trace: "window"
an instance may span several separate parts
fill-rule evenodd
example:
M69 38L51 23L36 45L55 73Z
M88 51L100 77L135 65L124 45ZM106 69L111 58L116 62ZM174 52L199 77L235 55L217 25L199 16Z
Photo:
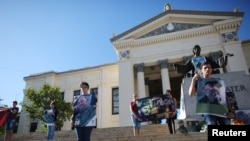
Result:
M112 88L112 114L114 115L115 114L119 114L119 88Z
M90 91L91 94L98 94L98 88L91 88Z
M61 100L64 101L64 94L65 96L64 92L61 92Z
M81 90L75 90L73 94L73 102L76 100L81 93Z

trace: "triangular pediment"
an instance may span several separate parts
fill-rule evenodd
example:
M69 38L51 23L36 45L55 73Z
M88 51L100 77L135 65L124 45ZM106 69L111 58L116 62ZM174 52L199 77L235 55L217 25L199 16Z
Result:
M160 35L169 34L182 31L209 26L214 26L218 24L216 23L223 23L223 21L229 21L233 19L242 18L244 14L243 12L221 12L197 11L175 10L169 10L171 11L166 11L130 29L118 35L114 35L114 36L115 37L111 38L111 42L119 41L123 41L133 39L131 40L137 39L146 38Z
M196 28L197 28L201 27L206 26L211 24L199 24L185 23L181 23L169 22L162 26L141 36L138 38L143 38L152 36L164 34L180 31Z

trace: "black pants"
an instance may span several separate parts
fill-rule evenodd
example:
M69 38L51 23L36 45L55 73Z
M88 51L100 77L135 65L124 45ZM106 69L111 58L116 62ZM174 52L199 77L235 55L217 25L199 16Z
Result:
M175 130L175 120L174 122L175 118L170 118L165 120L167 120L168 127L168 131L169 129L170 134L176 133Z
M78 141L90 141L90 138L93 127L76 127Z

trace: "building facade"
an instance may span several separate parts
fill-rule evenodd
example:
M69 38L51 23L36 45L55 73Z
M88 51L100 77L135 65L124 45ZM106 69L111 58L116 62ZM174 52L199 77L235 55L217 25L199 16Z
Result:
M201 45L201 55L208 56L212 53L222 52L224 55L231 52L234 56L228 58L228 63L226 67L220 69L220 73L239 71L243 71L249 76L250 60L250 40L244 41L239 40L237 34L241 24L244 14L243 12L236 11L228 12L172 10L168 6L163 12L140 24L118 35L114 35L110 40L119 59L117 62L98 66L73 70L61 72L47 72L24 77L26 84L26 88L30 87L38 89L46 82L52 86L58 86L64 94L64 100L72 103L75 92L80 90L79 86L79 82L86 81L90 83L90 89L98 91L97 120L97 128L102 128L124 126L131 126L129 106L133 94L138 94L139 98L163 94L167 89L171 89L178 101L180 100L181 82L186 75L177 73L173 68L172 64L177 63L185 63L186 59L193 55L192 48L196 45ZM30 132L32 123L37 123L37 128L40 128L41 124L40 121L33 121L28 118L25 113L21 113L20 121L24 121L19 123L18 133L25 133ZM61 130L71 130L70 122L65 122L64 126ZM25 96L23 102L28 102Z

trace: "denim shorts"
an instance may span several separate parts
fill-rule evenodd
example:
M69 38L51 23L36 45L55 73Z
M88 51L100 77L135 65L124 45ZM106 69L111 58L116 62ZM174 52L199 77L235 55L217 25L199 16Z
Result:
M141 124L139 120L138 120L132 115L131 114L131 119L133 123L133 128L136 129L140 129L141 128Z
M16 123L15 119L8 119L5 124L5 130L9 131L13 131L16 125Z

